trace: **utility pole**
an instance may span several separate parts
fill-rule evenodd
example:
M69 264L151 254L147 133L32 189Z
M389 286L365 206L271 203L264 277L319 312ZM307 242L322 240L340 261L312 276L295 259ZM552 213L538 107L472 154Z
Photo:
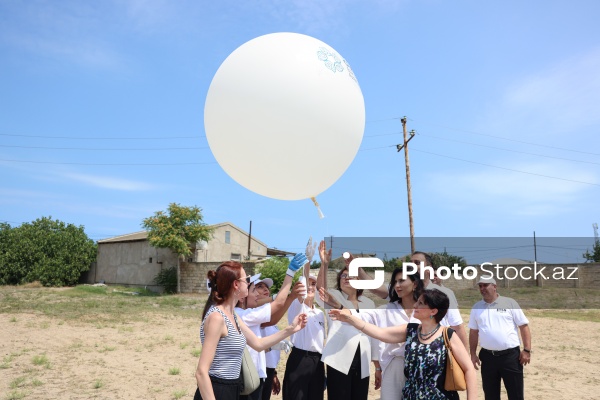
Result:
M406 176L407 192L408 202L409 224L410 230L411 250L411 254L415 252L414 229L412 207L412 197L411 190L410 171L409 158L408 147L408 143L415 135L414 129L410 133L410 137L407 137L407 132L406 123L407 119L405 115L401 120L403 128L403 137L404 141L402 145L396 145L398 153L404 148L405 162Z
M251 256L251 249L252 231L252 221L250 221L249 228L248 242L248 246L247 259L250 260Z
M536 236L535 231L533 231L534 250L534 262L537 262L537 253Z

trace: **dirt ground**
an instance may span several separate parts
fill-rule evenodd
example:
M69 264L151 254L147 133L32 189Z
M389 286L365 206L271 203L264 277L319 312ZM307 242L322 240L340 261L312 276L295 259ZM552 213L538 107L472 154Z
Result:
M199 344L199 321L192 318L154 316L143 322L133 322L116 326L71 322L30 314L0 314L0 399L168 399L191 398L195 390L194 372L196 367ZM531 364L525 368L525 390L527 399L600 399L600 387L598 346L600 342L600 322L571 321L528 315L531 325L534 352ZM286 355L282 353L279 376L283 377ZM371 389L369 399L379 399L378 391ZM479 398L484 399L481 389ZM271 398L281 399L280 395Z

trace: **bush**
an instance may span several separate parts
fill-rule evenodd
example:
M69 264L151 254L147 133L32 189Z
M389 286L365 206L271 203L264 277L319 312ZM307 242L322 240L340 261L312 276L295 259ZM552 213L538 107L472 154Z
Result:
M18 227L13 228L6 224L0 224L0 284L23 284L38 281L45 286L71 286L77 284L82 272L88 271L91 264L96 258L97 251L96 244L85 234L83 226L77 226L48 218L44 217L29 223L25 223Z
M154 283L163 287L165 293L172 294L176 292L177 288L177 271L176 267L172 267L163 269L158 273L154 279Z

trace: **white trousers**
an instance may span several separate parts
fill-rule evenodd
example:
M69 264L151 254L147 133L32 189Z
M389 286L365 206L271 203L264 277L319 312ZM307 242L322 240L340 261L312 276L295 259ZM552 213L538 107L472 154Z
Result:
M404 357L394 357L383 373L382 379L380 400L403 400L402 390L406 381L404 373Z

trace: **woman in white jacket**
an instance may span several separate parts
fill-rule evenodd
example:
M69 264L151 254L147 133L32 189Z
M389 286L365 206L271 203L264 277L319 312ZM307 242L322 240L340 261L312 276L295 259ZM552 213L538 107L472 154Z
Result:
M333 399L364 400L368 399L368 390L370 373L371 349L372 344L370 338L351 325L328 319L328 334L322 357L322 361L327 365L327 386L328 398ZM358 290L351 286L347 266L337 274L336 283L336 289L328 289L326 284L328 267L331 257L331 250L326 250L325 242L321 241L319 248L319 253L321 260L321 266L317 279L317 289L325 288L341 307L355 310L360 314L360 310L372 310L376 308L372 300L362 295L363 290Z

